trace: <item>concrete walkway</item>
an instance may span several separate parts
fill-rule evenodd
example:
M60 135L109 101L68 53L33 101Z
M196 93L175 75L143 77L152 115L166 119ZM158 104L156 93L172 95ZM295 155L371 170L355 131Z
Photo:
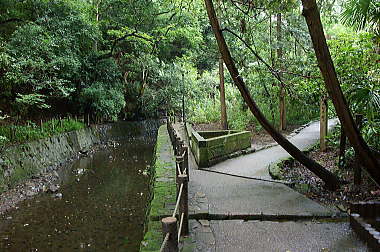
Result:
M367 251L366 246L358 240L345 219L335 222L316 221L312 219L330 218L340 214L336 211L326 208L311 200L283 184L255 180L229 176L198 169L193 157L189 159L190 177L189 189L191 210L194 216L205 216L207 220L191 220L192 251L283 251ZM278 145L258 152L225 161L209 168L210 170L244 176L270 179L267 167L271 163L290 156L287 152ZM319 138L319 122L315 122L304 129L289 140L303 151L317 142ZM247 219L262 219L249 221L237 220L239 216L251 216ZM330 129L337 124L337 120L329 120ZM282 220L278 222L272 221L274 217ZM184 134L184 130L177 125L178 129ZM228 217L233 220L219 220Z

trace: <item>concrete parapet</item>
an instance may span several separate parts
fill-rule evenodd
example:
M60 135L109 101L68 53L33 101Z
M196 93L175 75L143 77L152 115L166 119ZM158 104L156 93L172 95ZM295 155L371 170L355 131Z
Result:
M196 161L199 167L208 167L212 165L226 157L230 154L235 152L249 148L251 146L250 137L250 131L236 131L232 130L216 131L199 131L191 130L191 148L194 155Z

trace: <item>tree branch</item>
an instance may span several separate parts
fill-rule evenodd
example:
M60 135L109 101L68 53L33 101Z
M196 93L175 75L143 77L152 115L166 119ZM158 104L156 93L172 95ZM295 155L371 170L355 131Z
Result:
M251 46L240 36L238 34L227 28L225 28L220 31L226 31L230 33L236 37L242 42L244 43L244 44L258 60L264 64L270 72L282 85L286 86L286 83L284 83L280 75L278 70L275 69L266 62Z
M129 37L134 37L142 39L148 41L152 43L155 43L152 40L138 34L137 35L137 30L133 32L125 35L119 38L115 39L111 48L111 53L110 51L111 55L112 55L117 43L123 40L124 40Z

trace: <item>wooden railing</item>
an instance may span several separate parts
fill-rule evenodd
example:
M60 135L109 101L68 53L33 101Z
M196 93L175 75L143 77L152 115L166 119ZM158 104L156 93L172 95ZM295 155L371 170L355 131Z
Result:
M174 153L176 157L176 186L177 190L176 197L176 204L172 216L161 219L162 224L163 242L160 251L163 252L170 252L179 251L179 243L181 237L189 235L188 200L188 185L189 177L188 154L188 147L185 146L184 142L174 128L169 117L167 121L167 128L172 144Z

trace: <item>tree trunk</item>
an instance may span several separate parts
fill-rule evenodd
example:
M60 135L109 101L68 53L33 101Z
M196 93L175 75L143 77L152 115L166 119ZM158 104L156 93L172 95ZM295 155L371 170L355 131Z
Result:
M282 14L278 12L277 17L277 66L279 70L283 70L282 60L283 60L282 39ZM279 108L280 116L279 129L281 130L285 130L286 128L286 112L285 95L286 97L285 88L283 84L284 83L280 83L279 102Z
M95 3L94 1L95 7L96 15L95 19L96 17L96 24L99 25L100 17L100 8L101 0L99 0ZM98 42L96 39L94 42L94 51L98 51Z
M270 58L271 66L273 69L275 68L274 63L274 56L272 46L273 48L272 37L272 16L270 13L269 24L269 35L270 53ZM272 124L275 124L275 107L273 103L273 100L265 85L265 84L263 85L268 96L270 105L271 114L272 120ZM274 86L275 84L276 83L271 84Z
M221 125L224 130L226 130L228 129L227 116L226 106L225 97L225 90L224 71L224 65L222 57L220 57L219 64L219 68L220 86L220 95L221 113Z
M320 150L321 152L325 152L327 149L327 143L326 138L328 131L328 101L326 96L324 95L323 94L320 100Z
M303 16L305 17L313 44L315 52L319 65L320 70L324 79L326 88L328 91L331 98L340 121L349 140L360 160L363 166L376 182L380 184L380 173L379 164L373 155L368 146L360 134L347 105L346 101L340 86L329 50L326 41L322 25L318 8L315 0L302 0L303 8Z
M228 130L227 115L226 105L225 98L225 86L224 69L224 65L222 55L220 55L219 62L219 75L220 83L219 88L220 92L220 96L221 116L221 125L223 130ZM218 0L218 7L220 14L222 13L221 8L221 2L222 1Z
M279 129L283 131L284 130L286 130L286 92L284 87L283 84L280 84L279 101L280 122Z
M357 155L355 153L354 170L354 184L356 185L360 185L362 182L362 176L360 160L359 160ZM359 131L360 133L362 126L363 115L361 114L357 114L355 117L355 121Z
M272 40L272 16L270 13L269 24L269 31L270 39L269 37L270 48L270 52L271 66L274 67L274 57L273 53L274 54L272 49L273 45Z
M205 0L206 7L209 19L217 41L220 52L234 82L251 111L263 127L273 138L279 144L292 156L324 181L327 188L333 190L337 188L340 182L336 176L308 157L292 144L277 131L274 128L267 120L252 99L247 88L234 63L219 25L215 12L212 0Z

